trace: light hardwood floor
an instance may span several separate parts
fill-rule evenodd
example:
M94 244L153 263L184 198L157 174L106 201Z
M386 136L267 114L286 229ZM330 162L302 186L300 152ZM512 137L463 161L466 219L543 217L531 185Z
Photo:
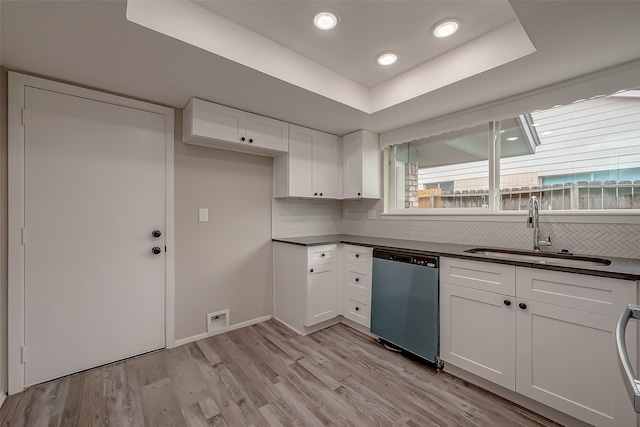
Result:
M0 411L0 426L246 426L545 426L557 426L553 422L447 374L387 350L371 338L341 324L336 325L306 337L297 336L276 320L263 323L205 339L179 347L147 354L32 387L19 394L8 397Z

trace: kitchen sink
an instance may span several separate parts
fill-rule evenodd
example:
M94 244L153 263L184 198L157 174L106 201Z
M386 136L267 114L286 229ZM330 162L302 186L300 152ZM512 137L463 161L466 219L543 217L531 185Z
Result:
M574 267L601 266L607 266L611 264L611 261L603 258L569 255L571 254L540 253L525 251L521 251L502 249L480 248L465 250L464 252L495 258L529 262L540 264L544 264Z

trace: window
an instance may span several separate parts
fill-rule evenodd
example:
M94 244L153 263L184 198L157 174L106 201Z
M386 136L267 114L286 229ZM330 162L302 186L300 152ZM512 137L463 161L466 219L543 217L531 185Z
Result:
M448 209L476 212L527 210L530 196L539 197L542 209L555 211L640 209L640 90L632 90L539 111L401 144L390 147L390 159L395 163L395 173L387 175L392 182L388 189L394 192L389 209L396 212L418 209L429 211Z

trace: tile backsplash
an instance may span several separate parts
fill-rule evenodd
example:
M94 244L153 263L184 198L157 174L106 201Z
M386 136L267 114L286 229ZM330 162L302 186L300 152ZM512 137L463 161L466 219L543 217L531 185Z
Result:
M382 208L381 202L371 201L330 201L273 199L273 211L272 232L274 237L295 237L305 235L333 234L337 233L388 238L520 249L532 249L532 230L527 228L524 222L500 221L443 220L379 219ZM633 258L640 258L640 224L547 222L542 219L540 226L540 239L545 238L550 234L553 244L549 250L556 252L562 249L578 254ZM368 219L370 211L375 212L375 219ZM343 218L343 209L348 210L348 216Z
M339 229L341 217L341 201L335 200L281 199L273 199L272 200L272 238L287 237L298 237L308 235L316 235L339 234Z

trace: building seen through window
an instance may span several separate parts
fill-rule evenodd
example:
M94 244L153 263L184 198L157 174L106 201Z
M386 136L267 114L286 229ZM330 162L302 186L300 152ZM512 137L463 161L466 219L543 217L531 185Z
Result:
M530 113L496 122L488 123L398 145L391 148L391 157L395 162L395 172L389 174L394 209L447 208L497 210L526 210L530 195L538 196L543 210L577 210L640 209L640 90L632 90ZM491 168L499 168L499 178L493 193L488 183ZM488 154L493 143L499 144L500 157L495 159Z

